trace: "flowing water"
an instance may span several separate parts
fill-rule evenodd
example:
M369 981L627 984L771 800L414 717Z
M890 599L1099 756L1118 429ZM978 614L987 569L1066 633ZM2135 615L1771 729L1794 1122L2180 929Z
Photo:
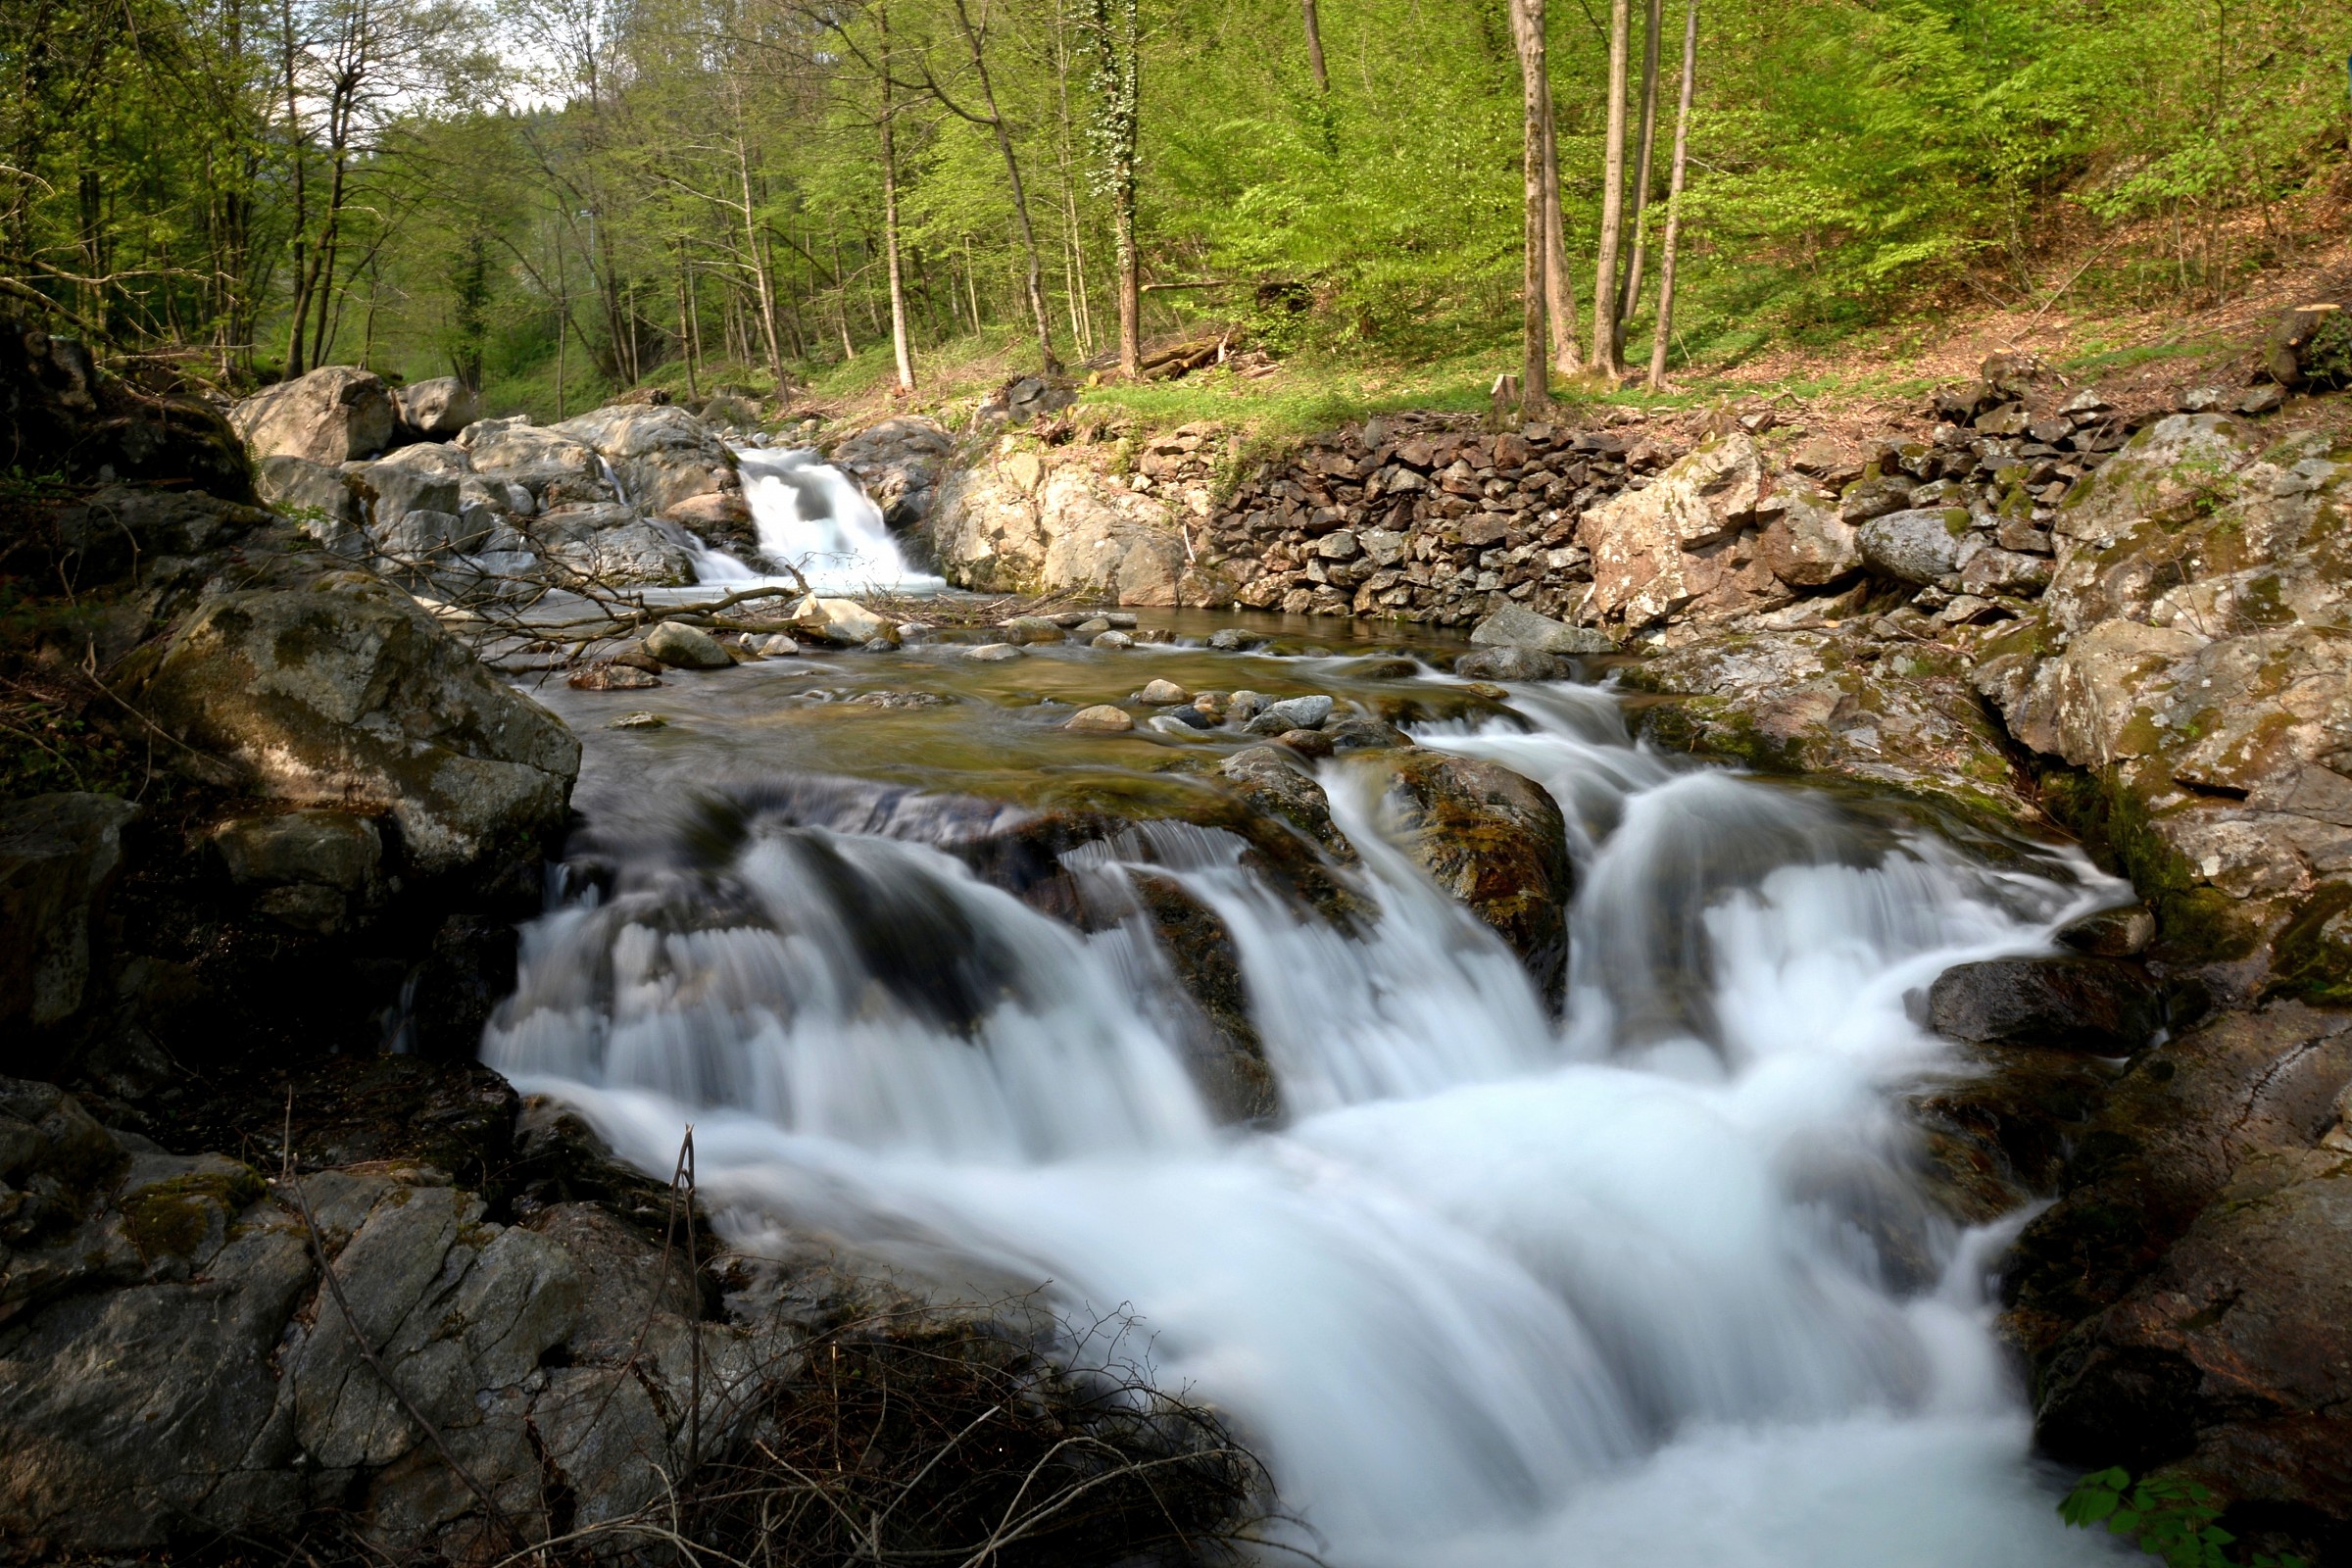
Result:
M606 876L527 930L520 987L487 1036L486 1056L523 1086L572 1099L645 1168L664 1173L691 1119L706 1192L748 1245L770 1226L824 1235L913 1275L1047 1292L1076 1317L1135 1312L1164 1383L1190 1385L1228 1412L1267 1460L1322 1557L1338 1565L2038 1565L2104 1559L2105 1543L2062 1528L1989 1324L1985 1280L2003 1235L1959 1231L1924 1202L1898 1093L1947 1063L1904 1003L1952 961L2043 948L2053 925L2118 892L2076 856L1936 832L1884 803L1677 765L1629 743L1615 698L1594 686L1521 687L1496 706L1443 676L1329 657L1060 649L983 670L939 648L759 664L663 688L666 729L609 732L591 696L553 695L590 743L580 795ZM1028 805L1168 800L1204 788L1181 762L1237 749L1240 739L1077 738L1054 727L1075 704L1118 699L1159 673L1191 685L1316 692L1413 719L1421 743L1499 761L1542 783L1566 812L1578 874L1566 1005L1555 1018L1501 943L1432 887L1383 834L1375 762L1333 760L1320 775L1361 864L1334 871L1377 911L1344 932L1256 871L1228 833L1159 820L1065 854L1061 862L1096 908L1112 908L1136 866L1174 880L1228 926L1286 1113L1276 1126L1221 1126L1190 1071L1195 1040L1144 921L1101 918L1090 935L975 877L967 849L1019 823Z
M757 529L759 553L770 566L790 563L817 592L850 592L872 588L919 591L941 587L941 579L916 571L908 564L882 513L850 475L822 462L814 449L767 449L747 447L734 449L746 502ZM739 584L769 580L764 573L733 555L706 547L696 551L694 561L698 581Z

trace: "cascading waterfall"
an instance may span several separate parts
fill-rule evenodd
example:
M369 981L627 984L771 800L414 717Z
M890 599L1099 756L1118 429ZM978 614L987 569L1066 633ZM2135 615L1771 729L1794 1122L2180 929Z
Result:
M2116 894L2076 856L1980 862L1936 836L1819 793L1668 766L1630 744L1605 694L1552 687L1515 696L1535 729L1424 731L1422 743L1497 760L1543 784L1564 807L1579 873L1566 1020L1551 1021L1512 955L1384 842L1373 785L1345 760L1324 767L1336 818L1364 858L1348 876L1376 911L1350 936L1290 904L1219 833L1153 825L1063 857L1079 883L1110 891L1138 865L1173 880L1225 922L1290 1119L1279 1131L1219 1128L1188 1073L1181 1029L1153 999L1154 958L1140 919L1085 935L982 883L940 844L754 818L718 875L650 848L624 863L613 895L581 897L526 931L519 990L487 1033L487 1057L522 1085L578 1102L633 1160L666 1172L684 1120L695 1120L704 1191L747 1238L768 1225L826 1231L935 1279L1041 1284L1073 1312L1137 1311L1164 1378L1197 1387L1236 1417L1333 1564L2036 1565L2099 1559L2109 1546L2060 1527L1990 1337L1983 1277L1995 1237L1956 1231L1920 1199L1889 1090L1938 1061L1942 1048L1908 1018L1904 998L1953 961L2042 948L2054 924Z
M822 462L814 449L736 448L735 454L747 503L758 531L760 552L771 562L794 564L813 589L849 591L876 587L918 590L940 587L940 579L912 570L879 510L852 476ZM754 579L760 575L736 558L713 552L717 559L697 568L704 581Z

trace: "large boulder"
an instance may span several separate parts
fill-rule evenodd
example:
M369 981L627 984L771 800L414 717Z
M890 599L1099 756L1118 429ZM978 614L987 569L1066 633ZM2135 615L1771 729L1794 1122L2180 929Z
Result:
M1781 513L1765 528L1759 545L1764 562L1774 574L1792 587L1815 589L1837 585L1860 570L1864 564L1854 526L1830 508L1805 498L1792 496L1784 500Z
M1032 451L1006 436L986 462L952 469L941 484L928 530L946 577L958 586L993 592L1079 590L1144 606L1213 606L1231 603L1232 588L1223 572L1194 560L1204 519L1158 497L1129 489L1069 449Z
M391 392L378 376L355 366L324 367L234 404L229 419L256 459L288 455L330 466L376 455L393 441L397 417Z
M2055 790L2079 828L2104 840L2152 899L2164 945L2176 959L2202 963L2205 982L2226 1000L2246 1000L2278 987L2320 1000L2352 1001L2352 633L2343 628L2352 598L2352 451L2316 432L2290 436L2259 451L2246 423L2218 416L2178 416L2149 426L2071 494L2054 524L2058 557L2037 615L1988 643L1973 678L2023 745L2088 772Z
M1924 508L1894 512L1867 521L1855 531L1855 541L1863 561L1874 573L1912 585L1941 584L1954 587L1960 571L1986 543L1971 529L1969 513L1963 508Z
M1592 590L1579 614L1582 619L1634 633L1675 617L1756 607L1786 600L1789 596L1756 550L1752 532L1764 487L1763 464L1752 440L1740 432L1713 440L1674 464L1643 489L1626 491L1584 514L1577 536L1592 559Z
M950 432L936 421L918 416L900 416L883 419L838 444L829 455L830 462L858 480L893 528L912 529L921 526L930 516L937 485L956 445Z
M431 378L403 386L394 395L401 426L414 438L429 441L449 441L482 416L479 393L457 376Z
M1480 621L1470 633L1469 641L1482 647L1523 649L1548 655L1594 655L1615 652L1615 644L1594 628L1568 625L1514 604L1506 604Z
M122 861L121 833L140 808L119 797L65 792L0 804L0 923L11 935L0 947L0 1028L12 1032L59 1024L80 1010L92 980L96 915Z
M1997 958L1956 965L1937 976L1927 998L1929 1025L1942 1035L1973 1044L2041 1046L2117 1056L2129 1054L2145 1043L2160 1021L2161 1011L2153 985L2142 967L2121 959L2085 956Z
M350 472L302 458L283 455L265 458L255 465L255 485L262 503L292 520L328 551L353 561L364 561L370 551L366 532L368 507Z
M462 431L457 442L466 453L476 474L489 483L519 486L537 507L550 508L569 504L612 503L618 499L596 450L579 439L533 425L526 416L479 420Z
M1565 975L1567 949L1565 910L1573 892L1573 873L1567 851L1564 817L1548 794L1530 780L1494 762L1415 747L1382 759L1388 775L1380 799L1383 828L1437 884L1499 935L1523 960L1544 996L1557 1002Z
M343 571L320 577L310 588L228 593L205 602L172 636L143 693L148 711L178 740L240 764L255 791L277 800L380 809L396 827L405 863L425 873L454 871L532 852L563 823L579 760L579 745L551 713L492 676L464 646L406 595L370 575Z
M730 487L734 482L733 467L715 432L688 410L672 405L617 405L597 410L553 427L553 432L580 442L608 461L623 491L622 500L652 513L665 513L690 499Z
M2233 1525L2278 1532L2269 1548L2342 1550L2352 1545L2352 1427L2344 1419L2352 1355L2352 1209L2340 1107L2352 1083L2352 1014L2282 1003L2222 1017L2141 1054L2074 1142L2061 1199L2021 1235L2003 1277L2004 1329L2027 1354L2039 1444L2071 1468L2164 1468L2213 1487L2247 1510Z

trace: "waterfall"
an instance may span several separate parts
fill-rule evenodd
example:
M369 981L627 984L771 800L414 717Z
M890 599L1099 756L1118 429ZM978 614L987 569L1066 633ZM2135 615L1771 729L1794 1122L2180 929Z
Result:
M745 498L757 526L760 553L776 564L794 564L814 589L848 591L876 587L919 591L940 586L940 580L911 570L878 509L850 474L821 462L813 449L736 448Z
M1553 687L1513 697L1535 727L1425 729L1422 743L1503 762L1548 789L1566 813L1578 880L1566 1018L1550 1019L1514 956L1383 840L1375 762L1327 762L1321 777L1362 864L1341 870L1369 910L1351 935L1289 902L1218 832L1143 827L1062 858L1082 886L1113 885L1139 866L1173 881L1224 921L1289 1118L1278 1129L1220 1128L1188 1074L1182 1031L1153 1000L1152 940L1138 919L1084 934L975 879L944 829L895 838L754 810L720 865L649 843L621 857L612 887L552 911L525 932L519 988L486 1032L485 1054L522 1087L570 1099L644 1168L667 1172L683 1120L695 1120L703 1189L738 1237L772 1227L832 1234L918 1276L1027 1282L1072 1311L1140 1313L1162 1377L1213 1398L1265 1456L1322 1559L1350 1568L1615 1564L1812 1568L2081 1564L2115 1548L2061 1527L1991 1333L1984 1277L1997 1235L1960 1232L1925 1202L1892 1093L1945 1052L1908 1017L1904 998L1954 961L2045 950L2054 927L2116 890L2072 853L1978 860L1936 834L1815 791L1672 767L1630 743L1606 694ZM851 524L801 522L807 455L754 477L762 531L854 544Z

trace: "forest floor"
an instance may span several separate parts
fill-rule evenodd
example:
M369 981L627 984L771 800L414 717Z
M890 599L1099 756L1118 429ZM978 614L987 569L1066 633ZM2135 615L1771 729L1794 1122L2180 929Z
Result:
M2155 403L2195 385L2244 383L2254 355L2282 310L2299 303L2352 297L2352 222L2330 221L2301 247L2295 264L2255 272L2225 300L2196 306L2119 299L2075 286L2101 257L2085 243L2045 256L2025 304L2007 304L1966 281L1907 319L1811 344L1782 340L1736 360L1684 368L1663 393L1578 385L1554 391L1569 406L1615 405L1688 416L1709 409L1773 407L1782 416L1827 430L1879 431L1916 419L1929 389L1972 377L1994 352L2030 356L2073 382L2093 383L2117 403ZM1207 421L1240 430L1253 447L1274 448L1374 414L1409 410L1484 412L1494 375L1515 364L1516 343L1473 343L1419 359L1311 350L1276 362L1251 352L1237 331L1233 362L1169 379L1128 385L1099 371L1078 370L1082 404L1124 413L1146 431ZM787 410L790 420L817 419L819 435L830 438L895 414L922 414L960 430L988 392L1035 370L1034 337L1001 326L919 351L915 395L895 397L890 356L872 349L819 371ZM1147 341L1147 352L1218 339L1223 327L1196 319ZM727 368L713 366L703 384L724 383ZM682 380L678 367L665 367L658 381Z

